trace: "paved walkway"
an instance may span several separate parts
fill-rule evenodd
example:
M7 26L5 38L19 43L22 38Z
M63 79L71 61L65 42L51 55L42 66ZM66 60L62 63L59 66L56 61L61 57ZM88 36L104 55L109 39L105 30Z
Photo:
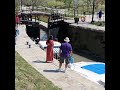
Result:
M36 45L27 35L25 31L25 25L21 25L18 27L20 31L20 35L17 37L16 46L15 44L15 49L28 63L44 76L49 80L53 82L55 85L61 88L63 89L61 90L105 90L105 88L83 77L79 74L74 71L73 71L68 68L67 72L66 73L60 72L56 72L56 69L58 69L58 62L55 58L53 63L44 63L46 58L46 52L39 48L40 47ZM27 40L31 45L31 48L29 48L26 44ZM64 67L61 68L64 69Z
M83 27L88 28L94 29L97 30L105 31L105 26L99 26L91 24L90 23L89 21L84 21L86 22L79 21L78 24L73 21L75 20L72 19L70 20L63 20L66 22L70 23L70 25Z

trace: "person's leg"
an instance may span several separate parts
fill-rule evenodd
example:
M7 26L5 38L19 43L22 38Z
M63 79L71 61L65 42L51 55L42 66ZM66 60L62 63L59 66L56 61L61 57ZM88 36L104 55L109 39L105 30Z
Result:
M59 69L57 70L60 70L62 66L62 63L64 63L64 58L62 57L60 57L59 64Z
M101 14L99 17L99 20L101 20Z
M67 69L68 65L69 64L65 64L65 69Z
M66 58L65 61L65 68L64 72L65 72L68 66L69 62L69 58Z
M64 72L66 72L68 65L69 64L65 64L65 68Z
M62 64L63 63L59 62L59 69L61 69Z

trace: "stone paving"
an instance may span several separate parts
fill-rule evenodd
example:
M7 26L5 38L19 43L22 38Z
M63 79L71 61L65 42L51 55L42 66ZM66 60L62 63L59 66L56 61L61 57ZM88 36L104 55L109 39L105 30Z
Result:
M53 82L54 84L55 85L61 88L63 89L61 90L105 90L105 88L104 87L97 84L83 77L82 75L75 72L68 68L66 72L66 73L61 72L57 72L56 69L58 69L58 62L59 64L58 60L54 59L54 62L52 63L44 63L46 59L46 52L44 51L37 45L27 36L25 28L26 28L25 25L19 25L18 29L20 30L20 33L17 38L15 47L15 51L17 51L28 63L44 76L49 80ZM31 43L31 47L30 49L28 45L26 45L27 40L28 41L30 45ZM64 66L61 68L64 69Z

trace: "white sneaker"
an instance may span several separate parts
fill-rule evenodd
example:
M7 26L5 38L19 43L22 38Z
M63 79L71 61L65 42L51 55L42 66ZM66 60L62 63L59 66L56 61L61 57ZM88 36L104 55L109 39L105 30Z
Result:
M60 69L55 70L59 72L62 70Z
M65 73L66 72L66 68L63 72Z
M68 68L71 68L71 64L68 64Z

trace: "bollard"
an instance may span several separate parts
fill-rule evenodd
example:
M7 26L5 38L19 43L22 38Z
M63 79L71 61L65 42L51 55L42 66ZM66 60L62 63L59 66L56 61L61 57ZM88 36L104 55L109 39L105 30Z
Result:
M31 45L29 43L29 48L31 48Z
M26 44L28 45L29 42L27 40Z

